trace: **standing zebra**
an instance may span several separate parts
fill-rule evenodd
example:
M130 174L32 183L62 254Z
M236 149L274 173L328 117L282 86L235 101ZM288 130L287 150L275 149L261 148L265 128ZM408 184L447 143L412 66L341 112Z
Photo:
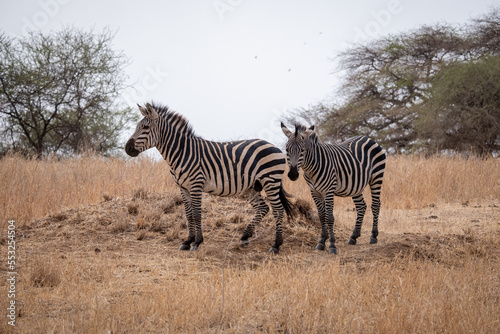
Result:
M297 180L299 175L299 168L303 169L306 182L310 188L313 199L317 207L321 225L321 238L315 249L324 250L326 239L330 241L329 252L336 254L335 238L333 229L334 223L333 209L334 205L334 196L347 197L352 197L357 211L357 217L355 227L348 243L354 245L361 232L361 227L367 207L362 192L368 184L371 190L373 219L373 226L370 240L371 244L377 243L378 229L378 218L380 207L380 195L386 160L386 155L381 147L370 138L363 136L354 137L338 145L324 144L319 142L313 126L308 129L302 125L295 125L295 132L292 132L281 122L282 130L288 139L286 147L289 170L288 177L293 181Z
M247 244L249 238L253 235L255 227L270 210L260 192L264 190L271 205L276 222L276 238L270 252L278 253L282 240L282 231L283 209L291 216L291 206L282 185L282 180L286 164L285 156L277 147L265 141L256 139L230 142L213 142L197 137L185 117L162 106L154 106L148 103L145 107L138 107L144 117L137 125L136 130L127 143L125 149L127 154L133 157L152 147L156 147L168 164L175 182L180 187L188 223L189 237L180 245L180 250L197 250L203 239L201 224L201 206L202 192L223 196L231 196L247 192L252 195L251 203L255 212L253 219L246 227L241 238L242 245Z

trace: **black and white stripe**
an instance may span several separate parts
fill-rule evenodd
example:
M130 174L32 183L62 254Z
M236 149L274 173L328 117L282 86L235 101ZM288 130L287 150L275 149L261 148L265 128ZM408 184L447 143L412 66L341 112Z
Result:
M138 124L135 132L126 144L126 152L131 156L135 156L149 148L156 147L170 167L171 174L181 190L188 224L189 235L179 249L184 250L196 250L203 241L201 225L201 206L202 192L220 196L231 196L247 192L251 194L251 201L255 214L252 220L245 229L241 238L242 244L246 244L254 232L255 227L269 211L268 206L261 195L261 191L264 191L271 206L276 222L276 239L270 251L277 253L282 242L282 223L284 209L290 216L291 210L290 203L282 186L282 180L286 164L286 158L279 148L263 140L245 140L229 142L215 142L206 140L195 135L187 120L179 114L171 111L166 107L154 106L148 103L145 108L138 106L144 117Z
M372 201L373 225L370 243L377 243L378 229L378 218L380 210L380 196L386 160L386 155L382 148L370 138L363 136L354 137L338 145L324 144L319 142L313 126L308 129L302 125L296 125L295 132L290 131L282 122L281 127L288 140L286 145L288 165L290 169L288 176L293 181L297 180L300 167L304 172L304 177L309 187L314 201L317 207L322 229L321 237L316 249L324 250L327 237L330 241L329 252L336 253L335 239L333 230L334 222L333 210L334 206L334 196L347 197L352 197L357 211L357 217L354 230L349 240L349 244L356 244L356 239L360 236L362 223L367 207L362 194L366 186L370 186Z

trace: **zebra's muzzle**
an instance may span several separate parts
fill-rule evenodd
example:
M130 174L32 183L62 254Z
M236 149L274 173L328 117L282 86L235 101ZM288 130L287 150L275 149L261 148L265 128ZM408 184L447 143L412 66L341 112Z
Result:
M135 148L135 140L131 139L126 143L125 150L126 152L129 156L134 157L138 156L140 152Z
M299 175L298 168L296 167L291 167L289 173L288 171L288 176L291 181L296 181L298 179Z

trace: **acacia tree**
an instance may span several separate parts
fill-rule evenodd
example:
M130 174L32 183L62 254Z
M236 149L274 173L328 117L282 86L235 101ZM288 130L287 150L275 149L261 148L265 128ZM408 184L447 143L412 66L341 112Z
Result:
M328 114L325 120L333 133L341 126L344 137L362 133L370 136L396 151L405 150L416 140L416 134L413 126L417 116L412 107L425 99L433 78L445 64L466 59L471 56L466 52L465 40L461 37L458 29L447 25L423 26L414 31L386 37L367 44L354 47L339 55L340 64L347 75L341 91L347 100L337 109Z
M114 51L111 46L113 35L109 30L97 33L73 29L66 29L49 34L33 33L24 38L13 39L0 34L0 107L1 131L4 147L40 156L47 153L58 153L67 154L89 149L102 153L108 153L118 145L120 131L129 120L129 109L119 106L119 91L124 88L125 75L123 70L127 62L123 54Z
M444 69L434 78L429 98L417 107L419 117L416 123L416 127L422 145L426 146L431 150L453 149L463 151L472 151L480 155L490 154L500 149L500 57L496 56L450 66Z
M431 26L422 26L412 31L383 37L363 44L355 45L337 56L343 77L343 84L338 94L344 98L339 103L323 102L295 112L292 117L307 117L318 120L324 138L342 140L358 134L369 135L391 151L407 152L423 148L420 136L425 131L417 131L416 126L422 108L416 108L434 96L432 89L437 74L455 64L475 62L482 58L500 54L500 8L495 8L491 12L472 21L468 24L457 26L442 24ZM466 146L457 146L457 150Z

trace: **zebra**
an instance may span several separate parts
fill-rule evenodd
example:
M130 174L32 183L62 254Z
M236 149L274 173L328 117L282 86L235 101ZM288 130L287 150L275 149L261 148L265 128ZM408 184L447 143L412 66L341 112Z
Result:
M371 188L373 223L370 244L377 244L378 228L378 219L380 208L380 197L386 161L386 153L376 142L365 136L355 136L338 145L320 143L314 125L309 128L299 124L295 124L295 132L291 131L281 122L282 131L287 137L286 149L289 168L288 176L293 182L299 178L299 168L303 169L304 178L310 189L312 197L317 207L321 226L321 237L315 249L324 250L327 237L330 241L329 253L337 254L333 227L334 223L333 209L334 205L334 196L347 197L352 197L357 211L356 225L348 243L354 246L361 233L361 227L367 207L363 197L363 191L368 184Z
M263 189L271 206L276 223L276 238L269 252L278 253L283 242L282 233L282 222L285 211L290 218L292 207L287 194L282 185L282 180L286 165L286 158L282 151L271 143L258 139L227 142L217 142L206 140L196 135L186 118L164 106L147 103L145 107L138 105L140 111L144 117L137 125L135 131L126 144L125 150L128 155L135 157L149 148L156 147L168 165L174 180L181 191L185 212L188 223L188 237L178 249L196 251L203 241L201 225L201 201L203 192L220 196L232 196L245 193L250 195L254 213L253 218L244 230L241 239L241 245L246 245L253 234L255 227L269 211L269 206L261 195Z

